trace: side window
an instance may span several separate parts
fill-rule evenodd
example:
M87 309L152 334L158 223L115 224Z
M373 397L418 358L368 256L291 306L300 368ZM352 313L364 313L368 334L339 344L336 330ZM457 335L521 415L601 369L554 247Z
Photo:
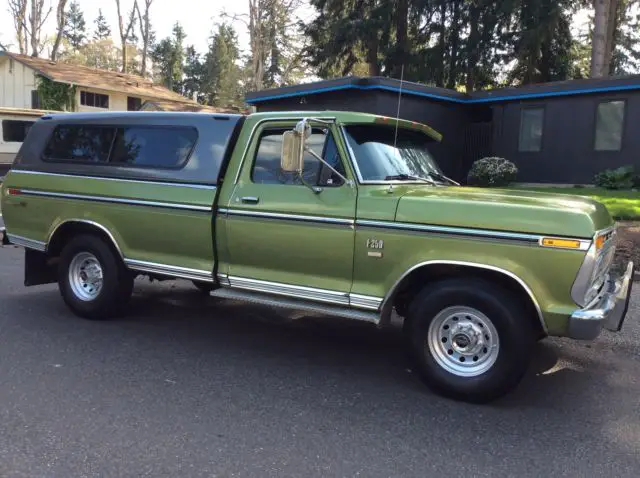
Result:
M251 173L251 178L254 183L265 184L284 184L301 185L302 182L297 174L282 171L280 167L280 161L283 139L282 135L288 129L270 129L262 132L260 136L257 150ZM339 155L333 136L329 132L315 128L307 141L307 146L315 153L326 161L344 176L344 167ZM307 184L322 186L338 186L342 184L341 178L324 165L311 154L307 152L304 157L304 179Z
M15 120L2 120L2 138L4 142L23 142L25 138L31 127L34 123L33 121Z
M519 151L524 152L540 152L542 148L542 144L544 120L544 108L526 108L521 110L519 141Z
M622 146L622 140L624 124L624 118L625 102L620 100L615 101L608 101L599 103L597 107L596 117L595 148L596 151L619 151Z
M176 127L145 127L132 126L118 128L111 156L110 164L163 168L178 168L184 165L190 154L196 142L198 134L196 128Z
M52 135L49 139L44 151L44 160L55 161L107 162L109 153L115 134L115 128L93 125L61 125L56 127Z

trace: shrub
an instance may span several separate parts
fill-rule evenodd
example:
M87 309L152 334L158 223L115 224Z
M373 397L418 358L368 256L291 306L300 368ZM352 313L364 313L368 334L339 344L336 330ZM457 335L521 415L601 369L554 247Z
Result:
M474 162L471 169L468 174L467 180L468 184L477 186L494 187L506 186L513 182L516 178L518 170L515 164L503 158L497 157L487 157Z
M615 169L611 169L603 171L595 175L594 180L595 185L607 189L615 190L616 189L630 189L634 187L634 184L637 180L633 166L626 166Z

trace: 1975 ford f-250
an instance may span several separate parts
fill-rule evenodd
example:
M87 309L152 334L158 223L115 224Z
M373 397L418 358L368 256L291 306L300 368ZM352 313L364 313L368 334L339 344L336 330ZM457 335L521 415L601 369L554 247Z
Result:
M406 343L426 384L449 397L478 402L494 399L514 388L524 373L535 341L548 335L593 340L603 328L619 332L627 310L634 264L617 280L609 275L615 242L614 222L603 205L583 198L505 190L461 187L444 175L429 152L441 136L426 125L365 114L342 112L281 112L245 116L180 113L120 113L46 115L32 127L1 189L2 205L8 242L25 247L25 286L57 282L64 301L78 316L103 320L120 312L131 295L135 275L192 280L200 289L216 296L339 316L385 326L394 311L403 317Z

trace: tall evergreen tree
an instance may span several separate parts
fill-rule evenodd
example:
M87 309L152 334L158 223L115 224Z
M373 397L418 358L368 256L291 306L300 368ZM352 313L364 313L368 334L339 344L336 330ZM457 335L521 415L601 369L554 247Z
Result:
M155 45L151 53L151 58L153 59L162 83L168 88L179 93L183 93L183 85L184 65L185 55L183 43L186 36L183 29L178 22L173 27L173 36L164 39Z
M86 41L87 38L86 25L83 13L77 1L72 1L69 6L69 10L65 13L65 25L63 32L64 37L69 43L75 51L78 51Z
M183 89L182 93L189 98L195 99L199 102L203 104L205 96L203 92L203 84L206 68L194 46L191 45L186 48L184 71Z
M220 24L211 39L211 43L205 61L206 72L203 81L203 89L205 94L204 101L208 104L216 106L240 106L243 102L243 96L240 83L241 79L241 69L238 65L240 57L237 35L234 28L227 24Z
M103 14L101 9L99 9L99 13L98 17L94 21L95 26L94 35L93 34L94 40L102 40L107 39L111 37L111 30Z

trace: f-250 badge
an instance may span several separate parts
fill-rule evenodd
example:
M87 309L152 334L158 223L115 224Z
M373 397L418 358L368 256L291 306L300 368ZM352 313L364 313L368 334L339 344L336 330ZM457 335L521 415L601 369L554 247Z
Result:
M384 247L384 242L383 240L373 239L367 239L367 248L370 249L383 249Z

